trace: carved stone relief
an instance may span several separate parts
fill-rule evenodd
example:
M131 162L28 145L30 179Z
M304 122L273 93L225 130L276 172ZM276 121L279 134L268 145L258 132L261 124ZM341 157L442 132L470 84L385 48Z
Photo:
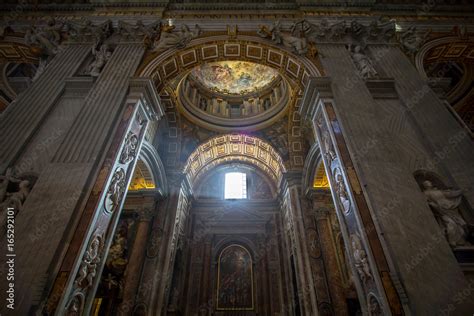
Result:
M368 308L369 316L381 316L383 315L383 311L378 299L373 293L370 293L368 296L367 303L368 301Z
M352 254L355 266L358 273L363 283L372 278L372 276L366 252L362 246L362 242L360 238L357 234L351 234L351 246Z
M335 188L338 198L338 202L346 215L351 211L351 202L347 192L346 185L341 172L339 168L334 169Z
M86 297L87 290L92 286L97 274L97 270L103 254L104 240L103 235L96 233L94 233L89 243L89 245L83 256L77 276L74 282L74 287L71 298L69 300L66 306L67 315L82 315Z
M138 139L137 135L130 131L129 131L126 137L123 149L120 156L120 163L124 164L128 164L129 162L133 161L137 154L138 140Z
M115 172L110 183L104 203L104 206L107 211L111 213L115 211L118 207L120 203L122 197L125 192L126 187L126 175L124 169L120 167L118 167Z

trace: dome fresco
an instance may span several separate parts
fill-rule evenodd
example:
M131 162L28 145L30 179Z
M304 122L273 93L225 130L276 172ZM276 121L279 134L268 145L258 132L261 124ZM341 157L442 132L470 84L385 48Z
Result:
M242 95L256 91L268 85L278 77L278 72L270 67L256 63L241 61L221 61L219 62L207 63L197 67L191 71L191 75L195 80L199 82L204 86L213 91L223 94L238 95Z

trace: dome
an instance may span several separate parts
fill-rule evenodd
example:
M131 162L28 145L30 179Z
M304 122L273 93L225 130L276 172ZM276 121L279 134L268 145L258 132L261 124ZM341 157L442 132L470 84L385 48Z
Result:
M192 79L199 83L204 87L212 91L225 95L244 95L257 92L272 84L279 77L279 73L275 70L265 65L244 61L220 61L200 65L192 70L190 75Z

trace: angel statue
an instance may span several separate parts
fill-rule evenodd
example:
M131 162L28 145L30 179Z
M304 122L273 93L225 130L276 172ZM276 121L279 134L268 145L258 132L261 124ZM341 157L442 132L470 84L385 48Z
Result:
M188 43L193 39L199 36L201 32L200 26L195 25L195 30L191 31L187 25L182 25L180 32L174 33L172 31L174 27L164 25L162 28L161 36L153 50L155 52L166 50L170 48L176 48L181 49L187 46Z
M428 204L431 206L440 225L443 229L449 244L453 247L467 244L468 229L465 221L459 213L459 209L462 199L462 191L449 189L447 190L440 190L433 185L431 181L427 180L423 182L423 192L427 198Z
M303 37L294 36L293 34L296 29L296 24L292 28L292 32L285 32L281 31L280 21L276 21L272 27L260 26L260 28L257 32L258 35L264 38L271 38L272 41L277 44L282 45L293 50L296 53L300 55L304 55L307 53L308 45L307 40L305 36L306 30L303 30Z

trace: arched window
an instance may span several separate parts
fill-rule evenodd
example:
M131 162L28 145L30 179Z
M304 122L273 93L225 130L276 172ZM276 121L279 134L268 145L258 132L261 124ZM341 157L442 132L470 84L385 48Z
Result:
M224 248L220 253L218 259L217 294L217 310L254 310L252 257L245 247L237 244L233 244Z

